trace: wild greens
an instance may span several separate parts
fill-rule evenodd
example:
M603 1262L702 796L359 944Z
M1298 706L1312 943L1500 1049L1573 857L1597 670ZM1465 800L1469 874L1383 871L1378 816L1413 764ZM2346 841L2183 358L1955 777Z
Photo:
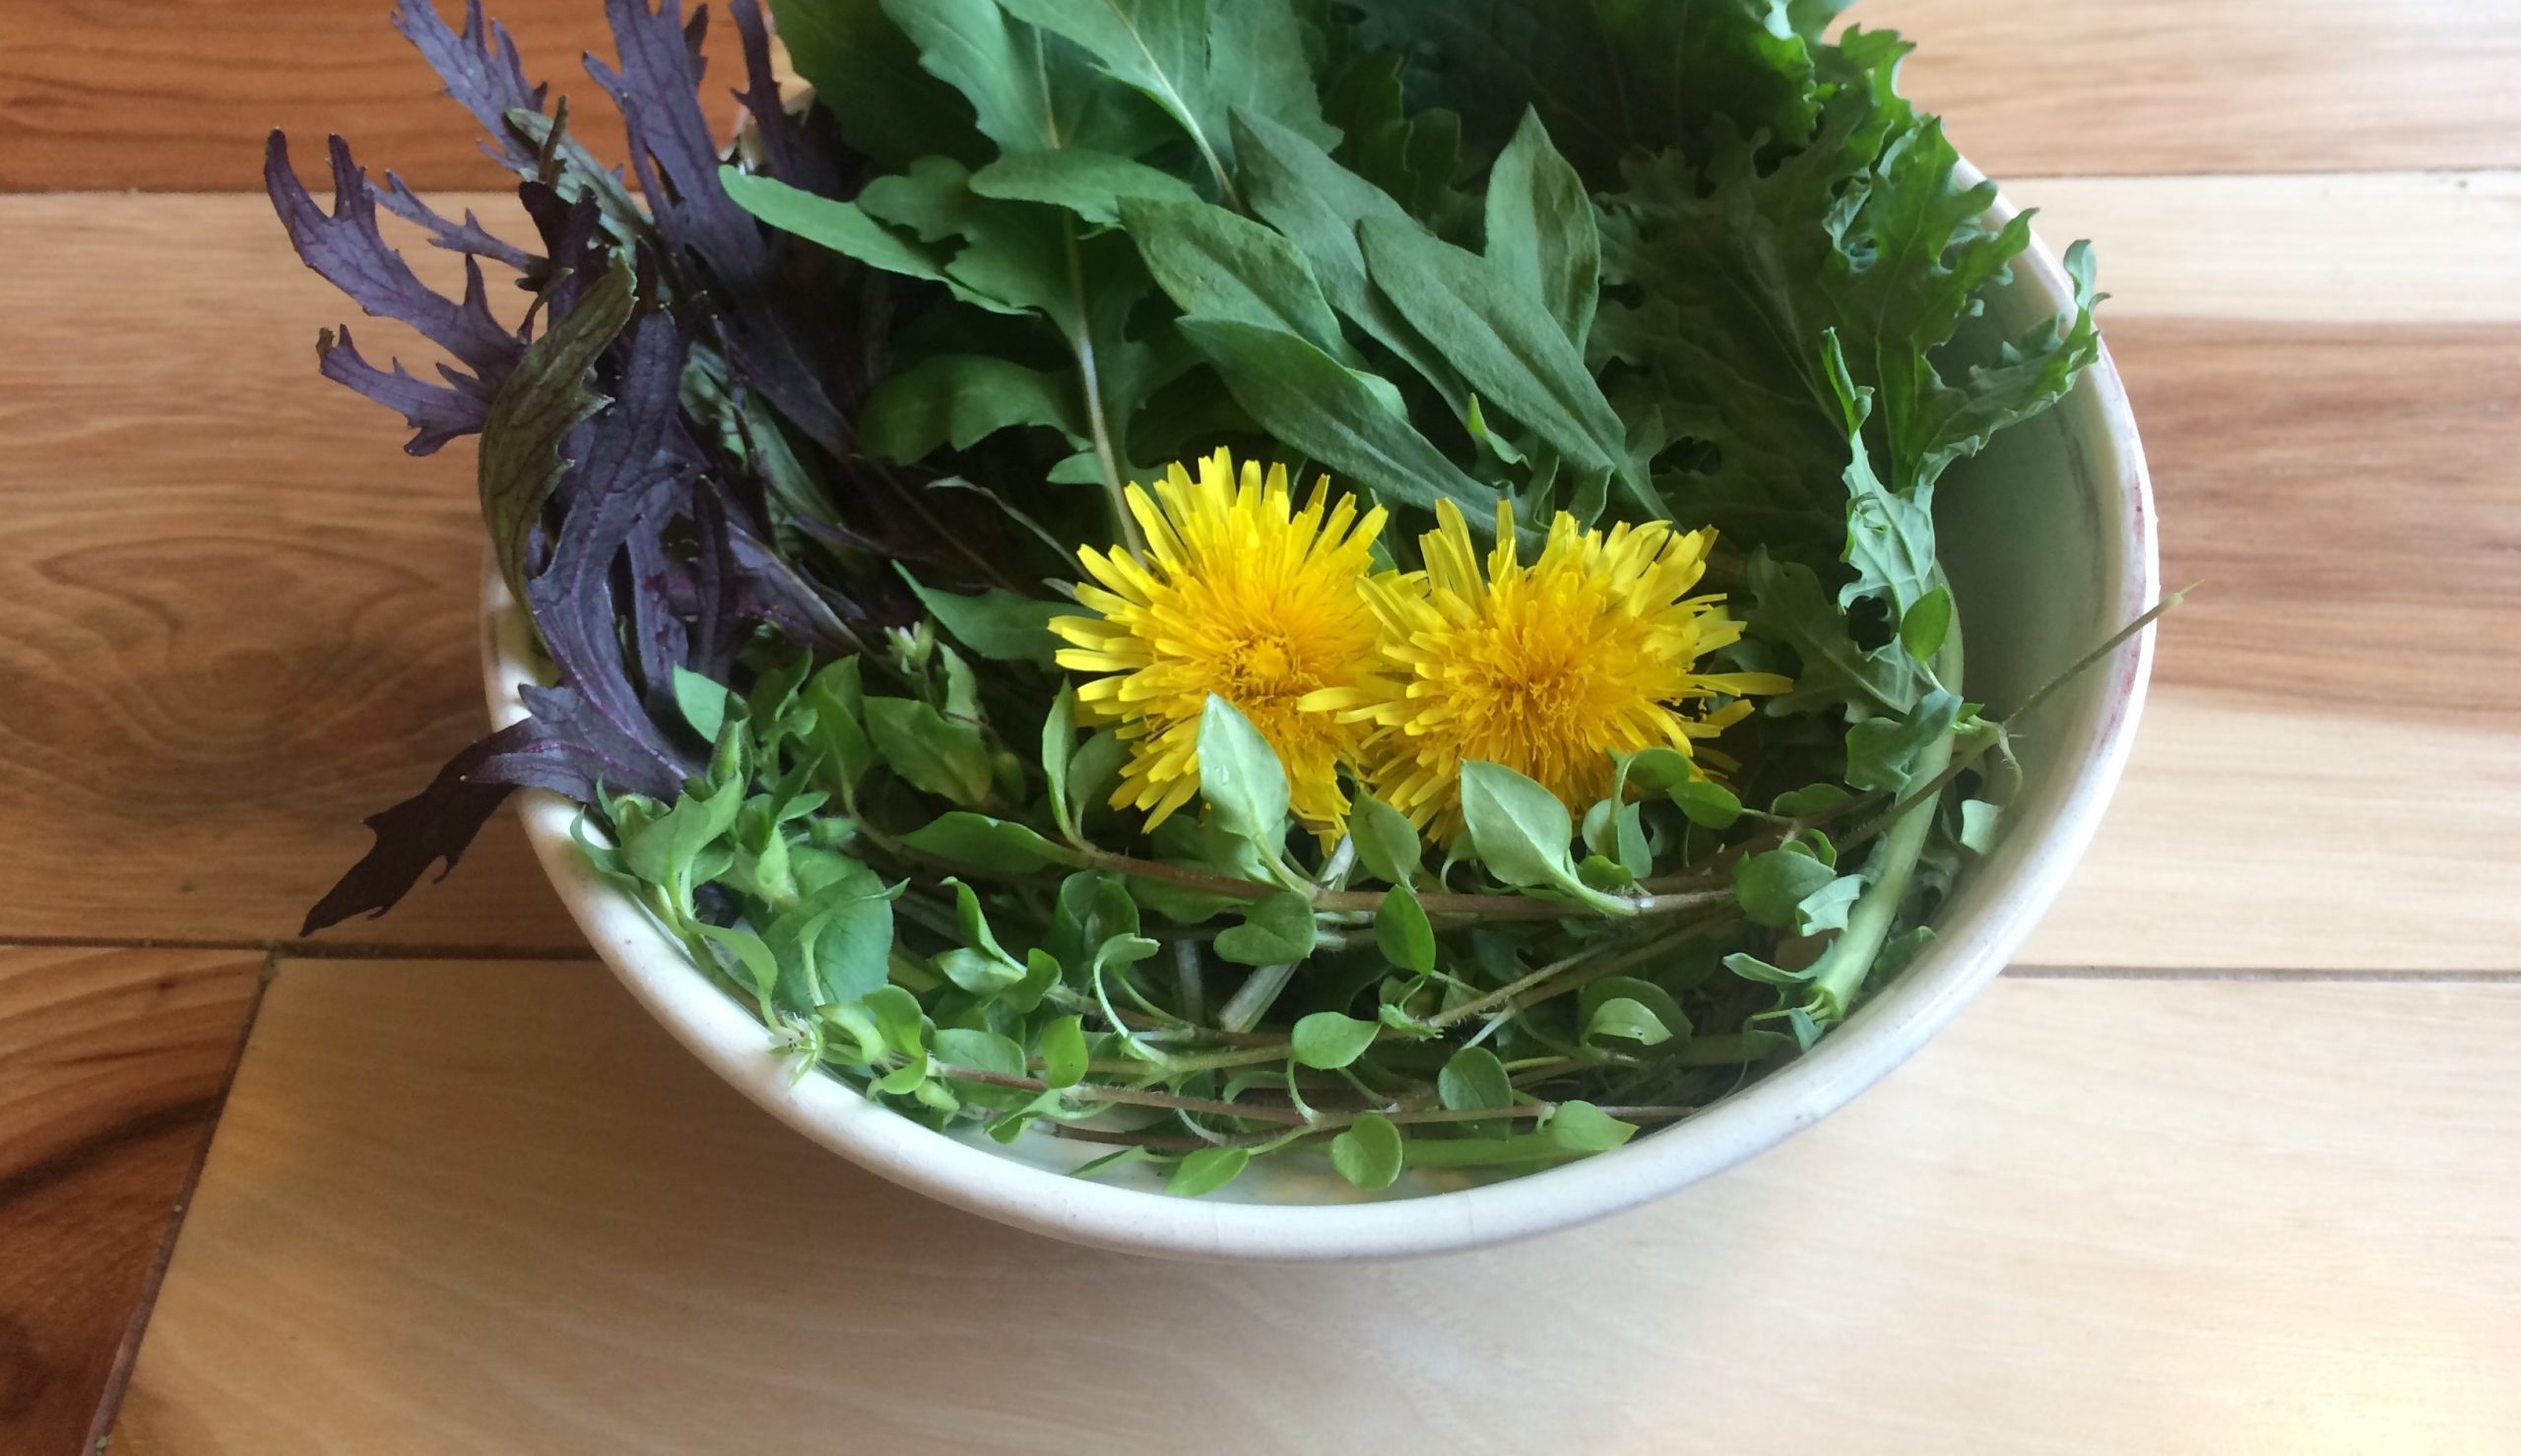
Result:
M1522 1170L1616 1146L1807 1048L1920 948L1954 876L2000 832L2005 729L1963 693L1961 611L1937 559L1932 498L1949 466L2060 398L2098 351L2089 252L2070 250L2075 306L2007 339L1975 324L2030 236L1893 84L1904 41L1833 22L1829 0L773 0L778 29L813 99L790 106L752 0L731 3L744 72L745 143L722 150L701 109L703 16L609 0L620 62L587 67L629 125L629 177L591 158L475 3L460 33L411 0L397 19L518 175L539 252L444 219L394 179L371 184L336 139L329 214L302 187L277 135L266 175L300 255L368 312L409 322L453 357L433 384L326 334L322 370L406 415L417 455L476 432L491 553L552 662L527 720L465 750L421 795L376 816L377 846L309 916L308 929L392 905L434 860L451 863L512 786L546 787L580 802L584 848L801 1059L940 1128L1068 1137L1168 1166L1171 1192L1212 1192L1260 1155L1318 1156L1363 1189L1390 1186L1404 1168ZM1581 803L1493 762L1460 770L1461 835L1440 848L1361 785L1336 832L1292 834L1289 782L1270 739L1222 695L1198 723L1199 801L1153 830L1110 800L1130 746L1082 715L1049 622L1071 612L1078 551L1142 547L1128 490L1217 447L1332 477L1393 515L1378 550L1404 572L1440 502L1481 533L1657 521L1721 532L1710 579L1748 623L1718 666L1793 679L1697 762L1668 746L1619 756L1608 795ZM378 205L468 258L460 300L423 288L379 230ZM483 263L513 271L530 303L513 329L490 311Z

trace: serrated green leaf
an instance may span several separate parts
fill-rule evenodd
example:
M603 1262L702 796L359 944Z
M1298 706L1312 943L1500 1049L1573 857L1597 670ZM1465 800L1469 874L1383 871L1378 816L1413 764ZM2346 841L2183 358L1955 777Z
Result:
M1072 43L1011 20L994 0L882 0L885 11L916 47L921 68L958 92L971 106L979 131L1004 153L1023 153L1072 146L1098 147L1133 156L1144 139L1114 104L1113 88L1096 74L1089 58ZM966 152L955 143L961 126L942 130L919 152Z
M1221 1188L1238 1176L1250 1162L1250 1150L1238 1147L1215 1147L1196 1150L1185 1157L1169 1175L1164 1187L1166 1194L1185 1197L1197 1197Z
M1293 1056L1300 1064L1320 1070L1331 1070L1349 1065L1365 1052L1380 1034L1380 1023L1359 1020L1337 1012L1325 1011L1308 1014L1297 1021L1292 1032Z
M1248 966L1268 966L1303 960L1313 952L1317 937L1317 923L1309 898L1292 892L1283 892L1246 906L1242 922L1219 931L1214 942L1216 953L1225 960Z
M1395 1181L1403 1163L1403 1139L1395 1126L1380 1113L1366 1112L1331 1140L1330 1155L1335 1170L1354 1186L1371 1191L1387 1188Z
M1747 619L1754 633L1792 648L1801 663L1791 690L1769 699L1764 707L1773 717L1803 714L1822 704L1842 704L1868 712L1905 713L1922 690L1916 664L1896 647L1867 652L1851 640L1843 613L1832 603L1813 571L1801 564L1774 557L1764 549L1754 551L1747 570L1753 601Z
M1391 965L1422 975L1434 972L1437 945L1433 929L1425 911L1411 890L1396 884L1385 896L1375 920L1378 949Z
M1735 896L1746 917L1756 923L1777 928L1794 925L1797 906L1835 878L1831 867L1806 855L1780 849L1739 859L1734 866Z
M1593 206L1583 180L1552 144L1537 111L1529 111L1492 167L1485 195L1485 254L1497 271L1555 319L1581 356L1589 333L1599 294L1599 241Z
M1894 493L1876 476L1865 444L1864 423L1871 407L1872 392L1852 383L1835 329L1823 334L1823 361L1850 447L1850 460L1842 477L1848 493L1847 532L1843 557L1855 570L1854 578L1842 588L1839 599L1842 609L1870 598L1884 601L1895 621L1905 623L1907 612L1939 587L1930 483L1919 483L1910 494Z
M1911 768L1927 745L1952 733L1962 703L1957 696L1939 687L1927 693L1909 713L1898 718L1872 718L1850 725L1846 736L1846 783L1858 789L1902 792L1908 787Z
M1795 915L1795 929L1799 933L1808 935L1846 928L1848 913L1862 894L1866 884L1860 875L1842 875L1832 879L1798 904Z

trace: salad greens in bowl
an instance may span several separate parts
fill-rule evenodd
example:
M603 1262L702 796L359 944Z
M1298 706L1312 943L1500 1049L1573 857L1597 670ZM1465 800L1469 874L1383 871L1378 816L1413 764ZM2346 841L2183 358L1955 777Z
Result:
M759 1103L881 1173L994 1217L1115 1247L1247 1257L1427 1251L1540 1231L1665 1192L1772 1143L1887 1072L2003 965L2090 838L2133 732L2157 585L2142 453L2097 331L2090 250L2054 258L1894 83L1906 42L1794 0L734 0L741 126L722 141L702 78L706 14L609 0L619 59L586 67L628 127L627 172L590 154L497 26L404 0L397 21L519 176L530 246L447 217L333 141L328 211L273 137L266 176L299 254L368 312L412 324L450 356L428 380L325 334L322 371L404 413L416 455L478 434L493 731L372 824L377 845L309 915L309 929L389 907L518 791L537 851L608 963L681 1040ZM461 298L426 289L385 238L379 207L467 258ZM514 307L493 309L486 268L515 275Z

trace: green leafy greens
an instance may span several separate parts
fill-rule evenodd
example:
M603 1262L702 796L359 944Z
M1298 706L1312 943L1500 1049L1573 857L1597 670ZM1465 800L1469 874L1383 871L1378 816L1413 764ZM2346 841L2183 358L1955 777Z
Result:
M1610 1149L1800 1054L1918 950L1957 872L2002 835L2006 728L1963 696L1962 609L1937 556L1934 496L1955 464L2062 397L2099 351L2089 250L2069 250L2072 307L2003 335L1986 323L2031 233L1893 84L1906 42L1854 27L1826 39L1827 0L776 0L772 10L816 107L782 107L749 4L737 7L755 68L748 143L720 158L649 139L651 214L489 65L491 37L429 31L534 188L580 200L577 266L526 262L554 322L530 346L425 303L388 300L473 352L479 418L346 359L343 371L439 435L483 429L483 500L500 569L554 648L633 642L646 657L581 691L649 753L635 778L515 776L579 797L584 848L802 1060L939 1128L1010 1139L1034 1130L1162 1168L1171 1194L1212 1193L1262 1156L1313 1157L1370 1192L1402 1179L1519 1171ZM1216 446L1332 475L1396 518L1381 546L1403 571L1440 502L1480 532L1657 520L1721 530L1713 577L1749 626L1716 668L1793 677L1699 764L1666 747L1620 759L1610 795L1580 804L1499 763L1461 769L1462 835L1442 855L1361 786L1341 834L1295 834L1288 777L1267 736L1222 696L1199 722L1200 798L1153 830L1113 798L1128 745L1083 721L1048 623L1071 612L1076 548L1139 548L1130 487ZM673 529L570 557L594 486L570 448L656 459ZM847 300L847 349L817 353L774 331L781 288ZM726 337L674 334L669 370L640 374L630 350L677 307L727 310ZM733 568L752 563L741 609L664 613ZM623 96L655 86L664 29L624 37ZM276 183L293 233L321 268L328 234ZM667 297L630 259L712 267ZM608 762L599 724L545 739ZM866 362L860 389L824 391L841 355ZM623 562L642 592L617 609L604 585Z

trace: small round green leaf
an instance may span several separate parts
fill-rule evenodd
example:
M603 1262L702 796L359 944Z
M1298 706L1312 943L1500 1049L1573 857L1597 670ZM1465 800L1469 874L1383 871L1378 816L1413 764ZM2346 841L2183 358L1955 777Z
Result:
M1208 806L1210 823L1229 835L1275 847L1283 835L1289 791L1283 768L1262 734L1224 698L1210 694L1202 716L1197 747L1201 796Z
M1434 971L1436 946L1432 925L1414 894L1396 883L1386 895L1376 917L1376 936L1379 949L1391 965L1423 975Z
M1584 1036L1588 1041L1607 1037L1621 1039L1651 1046L1671 1040L1672 1033L1655 1013L1638 1000L1615 996L1598 1004L1587 1019Z
M1370 793L1359 792L1352 805L1347 827L1359 858L1371 874L1391 885L1411 885L1419 869L1423 848L1417 831L1403 814Z
M1351 1183L1363 1189L1376 1190L1388 1187L1396 1179L1404 1159L1401 1134L1386 1117L1369 1111L1331 1141L1330 1154L1335 1169Z
M1309 1014L1297 1022L1291 1035L1294 1058L1307 1067L1327 1070L1347 1066L1358 1058L1376 1039L1380 1029L1379 1023L1359 1020L1340 1013L1327 1011Z

